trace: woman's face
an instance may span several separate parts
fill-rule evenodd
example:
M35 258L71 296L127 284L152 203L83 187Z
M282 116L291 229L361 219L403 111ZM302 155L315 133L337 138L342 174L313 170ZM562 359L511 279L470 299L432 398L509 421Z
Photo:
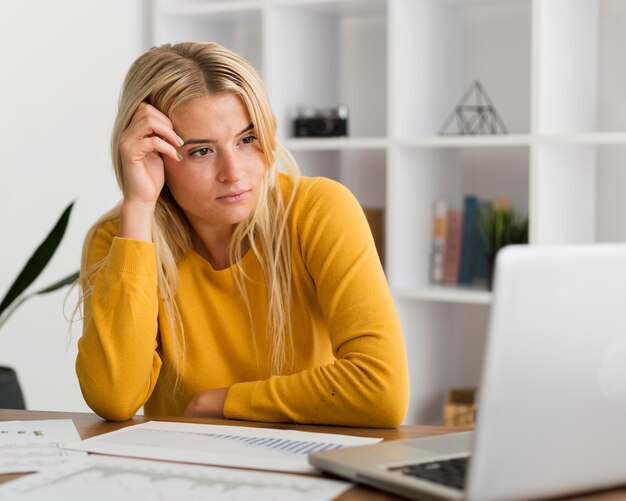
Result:
M183 158L179 163L165 157L165 180L173 196L196 231L203 230L224 230L244 220L249 216L258 198L264 169L263 157L249 115L240 98L235 95L218 95L195 99L177 108L171 115L174 130L186 143L177 150Z

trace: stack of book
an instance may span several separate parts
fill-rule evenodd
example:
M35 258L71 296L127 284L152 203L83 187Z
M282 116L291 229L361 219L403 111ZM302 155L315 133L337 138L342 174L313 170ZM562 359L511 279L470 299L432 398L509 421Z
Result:
M434 210L432 230L432 244L430 260L430 279L433 284L484 286L487 280L487 249L480 225L481 211L485 208L491 206L491 201L481 200L476 195L466 195L464 199L462 210L450 208L446 201L439 200L434 203Z

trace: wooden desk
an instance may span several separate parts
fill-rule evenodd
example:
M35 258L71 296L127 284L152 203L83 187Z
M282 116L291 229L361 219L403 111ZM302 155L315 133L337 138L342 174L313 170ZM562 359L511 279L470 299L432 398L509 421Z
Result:
M442 434L460 431L464 428L422 426L401 426L396 429L378 429L301 425L264 423L211 419L198 419L178 417L163 417L137 416L129 421L119 422L112 422L106 421L94 414L88 413L77 413L15 410L0 409L0 421L19 420L72 419L80 435L84 439L147 421L174 421L207 424L217 424L233 426L246 426L328 433L337 433L362 436L377 437L389 440ZM384 493L362 486L356 486L339 496L336 501L386 501L402 499L395 496ZM584 500L603 501L626 501L626 488L567 499L580 501ZM19 474L5 474L0 476L1 483L23 476Z

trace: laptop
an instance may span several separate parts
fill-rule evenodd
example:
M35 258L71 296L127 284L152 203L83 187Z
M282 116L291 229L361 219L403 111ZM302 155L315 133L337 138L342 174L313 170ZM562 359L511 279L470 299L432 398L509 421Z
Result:
M484 364L478 398L477 423L473 431L431 437L386 441L378 444L311 453L308 462L321 470L413 499L498 501L543 498L602 489L626 483L626 244L590 244L555 246L508 246L498 253Z

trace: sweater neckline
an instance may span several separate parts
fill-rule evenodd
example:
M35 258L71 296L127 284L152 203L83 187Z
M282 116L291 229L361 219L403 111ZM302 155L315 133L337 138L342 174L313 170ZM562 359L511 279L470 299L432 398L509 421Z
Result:
M195 250L192 248L190 251L190 255L192 255L195 260L202 262L204 267L214 274L218 275L222 275L232 273L233 269L236 264L244 264L251 259L251 256L254 256L254 253L250 247L238 262L230 265L229 267L222 269L215 269L212 264Z

